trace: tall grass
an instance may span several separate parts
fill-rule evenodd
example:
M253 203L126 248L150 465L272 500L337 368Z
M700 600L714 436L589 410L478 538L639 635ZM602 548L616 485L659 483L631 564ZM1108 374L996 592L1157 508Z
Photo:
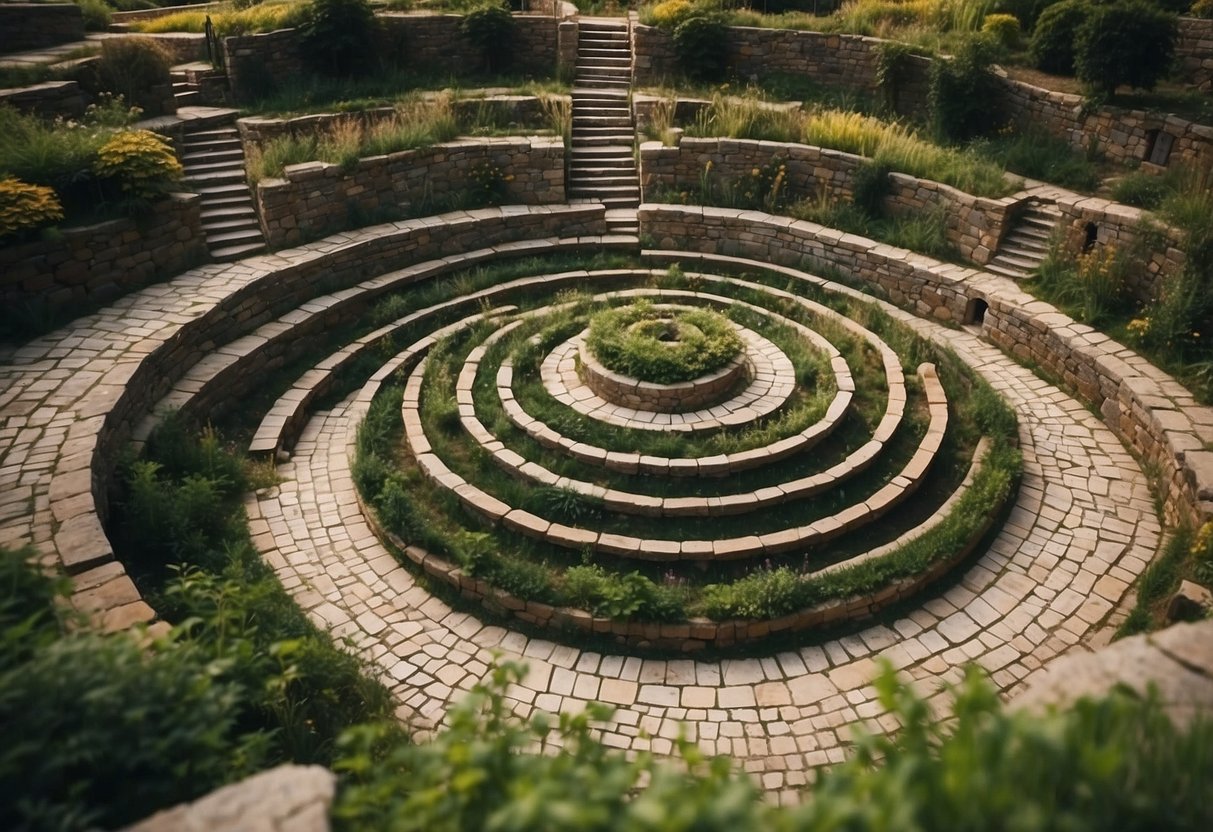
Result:
M218 35L223 37L265 32L298 26L304 21L307 11L307 4L298 0L287 0L283 2L268 2L242 9L233 6L209 15ZM134 30L145 33L183 32L204 33L208 13L184 11L149 20L137 22L131 25Z
M689 135L719 136L800 143L832 149L867 157L896 171L944 183L974 195L1000 197L1014 191L1018 184L1008 180L1000 166L976 153L943 147L920 137L911 127L854 112L826 109L808 112L775 108L755 99L718 96L687 131Z

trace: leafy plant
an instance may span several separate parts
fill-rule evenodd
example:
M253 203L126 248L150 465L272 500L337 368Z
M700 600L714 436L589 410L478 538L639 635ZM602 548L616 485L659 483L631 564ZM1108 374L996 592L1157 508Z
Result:
M97 78L96 83L97 90L121 96L127 103L148 109L150 105L160 105L159 96L164 94L171 85L170 69L173 62L172 56L166 47L152 39L139 37L123 37L103 41L100 58L96 65ZM157 91L157 97L152 96L153 91Z
M931 69L929 95L932 122L938 136L949 141L964 141L990 132L1000 123L997 106L1001 89L991 69L991 49L988 41L980 36L966 41L951 61L935 60Z
M669 384L691 380L721 368L739 355L744 345L728 319L717 313L701 309L666 312L654 309L649 301L641 301L623 308L603 310L591 318L586 344L591 353L606 367L630 377L654 383Z
M116 132L100 149L94 170L100 179L113 181L127 200L141 206L166 193L183 175L183 169L168 143L156 134L146 130Z
M1019 45L1021 30L1019 19L1012 14L992 14L986 16L981 29L983 33L991 36L1003 47L1007 49L1014 49Z
M0 239L16 236L41 226L63 219L63 210L52 188L43 186L31 185L12 177L0 179Z
M1089 0L1062 0L1045 9L1040 15L1033 33L1029 49L1031 60L1036 67L1050 73L1071 76L1075 71L1075 39L1079 29L1091 14L1093 8Z
M1078 30L1075 39L1075 67L1079 78L1099 95L1111 96L1119 86L1126 85L1137 88L1150 89L1169 71L1173 56L1177 29L1176 18L1141 0L1119 0L1111 5L1095 7Z
M366 0L310 0L307 6L306 17L300 26L303 54L315 71L331 77L358 77L368 74L374 67L374 50L372 46L377 35L378 25L372 10Z
M673 41L680 68L691 80L701 82L715 82L723 79L727 70L728 28L718 16L700 14L688 18L677 24L673 32Z
M516 25L510 11L503 5L491 3L466 14L461 24L461 31L473 47L480 53L482 68L485 72L494 73L506 71L512 64Z

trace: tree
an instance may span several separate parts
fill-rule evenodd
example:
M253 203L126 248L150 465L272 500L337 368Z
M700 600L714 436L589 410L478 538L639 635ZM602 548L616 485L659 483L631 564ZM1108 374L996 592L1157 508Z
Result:
M1122 0L1112 5L1095 7L1078 30L1075 41L1075 63L1078 77L1098 96L1109 97L1122 85L1151 90L1168 71L1172 63L1177 29L1176 17L1140 0Z

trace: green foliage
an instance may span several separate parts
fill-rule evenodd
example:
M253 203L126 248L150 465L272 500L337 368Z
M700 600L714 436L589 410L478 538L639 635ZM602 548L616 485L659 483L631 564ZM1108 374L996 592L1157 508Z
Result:
M580 714L565 713L553 718L539 711L525 723L510 717L504 692L523 677L524 669L513 663L492 669L489 684L478 686L447 714L446 728L429 744L395 747L381 763L375 759L384 739L371 727L347 736L344 756L338 765L346 776L333 813L342 832L378 830L456 832L473 829L500 832L531 832L538 829L601 832L608 830L662 830L666 832L735 832L740 829L767 829L777 811L763 802L750 779L737 775L725 759L705 760L692 743L677 742L689 772L657 761L651 754L641 754L630 760L594 739L592 725L609 720L610 710L596 703ZM533 751L559 747L559 753L546 754Z
M1213 0L1197 0L1192 4L1188 14L1193 17L1204 19L1213 19Z
M516 34L516 24L508 8L504 5L491 3L466 14L461 24L461 30L465 37L480 54L483 72L496 73L507 71L513 63L514 45Z
M973 37L966 41L951 61L937 60L933 62L930 76L929 97L932 123L938 136L947 141L965 141L991 132L1000 124L999 107L1001 88L991 68L992 56L989 40L981 37Z
M715 15L696 15L679 22L673 31L673 41L680 68L691 80L699 82L716 82L723 79L727 70L728 29L724 21Z
M96 66L97 75L96 90L122 96L127 103L147 109L151 105L157 105L171 84L170 67L174 62L171 54L165 46L150 38L126 37L103 40L100 59ZM158 88L156 96L151 95L153 88Z
M23 236L37 227L49 224L63 218L63 210L53 190L48 187L28 184L14 178L0 178L0 239Z
M875 48L876 62L875 81L884 98L886 108L892 111L897 109L901 80L906 76L913 58L918 54L911 45L896 40L886 40L878 43Z
M110 25L112 18L112 9L102 0L73 0L80 7L85 31L97 32L105 31Z
M1159 209L1169 192L1169 183L1161 176L1141 171L1133 171L1115 181L1112 185L1112 198L1118 202L1151 210Z
M1099 245L1086 252L1074 256L1054 245L1040 267L1038 275L1041 290L1069 310L1081 321L1096 326L1106 322L1127 308L1128 298L1126 283L1131 274L1142 267L1140 251L1123 250L1111 245Z
M1029 49L1030 58L1037 68L1050 73L1069 76L1075 73L1075 40L1079 29L1091 14L1094 6L1087 0L1063 0L1048 7L1041 13L1034 30Z
M983 22L981 31L991 36L1003 47L1007 49L1014 49L1020 44L1021 28L1019 19L1011 14L993 14L987 16Z
M1099 95L1111 96L1119 86L1126 85L1137 88L1150 89L1169 71L1173 56L1177 29L1176 18L1141 0L1120 0L1112 5L1095 7L1077 32L1074 45L1077 76Z
M302 54L316 72L331 77L344 78L365 76L374 69L374 43L379 29L372 10L366 0L310 0L304 20L299 28L302 35Z
M998 161L1008 170L1026 177L1045 181L1075 190L1092 191L1099 185L1100 177L1098 166L1088 155L1076 150L1066 141L1034 126L1024 131L1001 131L996 137L971 143L970 148L983 157Z
M165 195L183 177L183 168L168 144L163 138L147 130L125 130L114 134L100 149L93 169L103 184L110 183L116 186L127 203L141 209L147 207L150 202Z
M884 201L890 190L890 170L887 165L865 162L855 169L852 181L852 205L865 216L872 219L884 216Z
M29 660L41 649L57 640L64 632L63 621L54 604L71 590L69 580L41 572L33 562L34 552L28 547L17 550L0 549L0 673L4 673Z
M653 383L666 384L688 381L722 368L741 353L743 345L735 329L725 316L703 309L666 311L654 308L650 302L641 301L622 308L603 310L591 318L586 344L591 353L606 367L629 377Z
M1199 830L1213 823L1213 806L1200 796L1207 793L1213 776L1213 724L1202 720L1187 731L1177 730L1153 696L1143 699L1119 690L1100 700L1081 700L1069 710L1044 714L1004 710L994 690L976 668L969 668L962 683L952 691L952 722L938 722L927 704L887 673L876 681L881 706L894 712L901 729L887 736L859 732L854 758L824 774L799 820L802 829L946 829L955 832L1030 830L1061 832Z

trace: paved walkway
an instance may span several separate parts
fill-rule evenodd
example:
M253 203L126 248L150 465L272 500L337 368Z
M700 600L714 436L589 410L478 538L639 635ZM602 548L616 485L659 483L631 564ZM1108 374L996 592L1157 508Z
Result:
M1027 674L1061 653L1105 638L1109 619L1158 546L1159 531L1146 481L1118 440L1084 407L976 337L897 314L924 334L946 341L1010 400L1020 415L1026 471L1016 507L990 550L970 567L959 584L902 619L812 646L739 661L654 660L582 650L482 623L430 596L375 538L360 513L349 471L348 447L356 420L349 402L312 418L289 463L279 468L286 481L270 495L249 503L256 543L296 599L318 623L353 641L377 664L403 707L400 713L423 734L438 724L448 703L482 678L495 653L528 662L531 673L511 695L516 713L576 711L594 699L620 708L603 738L614 747L669 753L680 730L710 753L732 754L767 787L791 797L813 767L842 759L852 722L882 714L870 683L881 656L930 694L941 682L959 680L963 663L974 660L988 670L1002 692L1013 693Z

